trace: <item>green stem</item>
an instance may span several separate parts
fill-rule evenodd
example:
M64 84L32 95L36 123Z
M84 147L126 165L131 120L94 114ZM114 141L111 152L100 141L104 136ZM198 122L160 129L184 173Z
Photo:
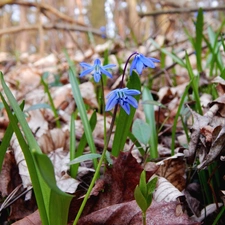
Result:
M48 96L49 102L50 102L51 108L53 112L56 123L57 128L60 128L61 127L60 123L59 118L56 107L55 107L52 97L50 93L49 88L47 84L44 80L45 79L41 78L41 82L44 87L44 89Z
M146 225L146 212L142 212L142 218L143 222L142 220L143 224L144 225Z
M102 76L101 77L101 93L102 91L101 96L102 100L101 101L102 109L104 120L104 146L106 146L106 118L105 107L105 103L104 88L104 84Z
M73 223L73 225L76 225L82 213L88 199L91 193L93 187L96 181L99 176L99 172L107 151L107 148L109 143L113 128L116 117L117 110L118 108L118 103L115 107L111 123L109 131L107 138L105 142L106 143L103 150L102 155L100 159L97 167L93 178L86 194L80 207L75 219Z

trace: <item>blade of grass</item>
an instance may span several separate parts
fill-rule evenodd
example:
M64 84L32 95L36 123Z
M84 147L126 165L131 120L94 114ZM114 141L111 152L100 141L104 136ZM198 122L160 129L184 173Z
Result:
M75 157L78 157L82 155L85 147L86 147L87 143L86 136L84 132L80 140L75 153ZM91 117L89 122L92 130L93 131L96 125L97 121L97 117L96 112L94 112ZM76 177L78 172L79 164L75 164L74 166L73 164L74 176L75 177Z
M75 100L78 110L80 114L81 119L84 127L84 130L88 144L92 153L96 153L96 148L94 142L93 136L92 135L92 131L88 120L86 111L84 103L80 92L79 85L78 81L76 77L76 70L74 65L68 56L68 54L66 54L66 57L68 62L70 66L69 73L69 77L72 88L73 96ZM97 166L97 161L95 158L93 161L94 165L95 170Z
M180 115L181 110L184 104L186 97L188 93L188 91L192 84L192 80L191 80L188 85L187 85L181 98L179 106L175 116L173 125L172 130L172 135L171 150L171 155L174 155L175 151L174 153L175 147L175 140L176 130L178 119Z
M157 43L152 39L150 39L151 43L162 52L167 55L169 56L177 63L181 66L184 67L186 66L183 60L181 59L173 53L172 53L164 48L162 48L157 44L159 43Z
M29 174L32 174L31 179L37 202L40 214L40 215L43 225L50 225L49 222L49 218L48 218L46 205L44 200L44 196L47 197L47 196L43 194L43 189L41 188L41 184L39 181L38 173L37 172L31 153L27 144L18 126L16 118L13 116L11 111L9 107L1 93L0 94L0 95L6 110L9 118L11 122L12 127L17 137L19 143L23 152L24 156L28 166ZM3 88L4 90L4 86L3 84Z
M128 134L130 130L130 126L131 126L136 109L132 107L131 106L130 115L126 115L128 114L122 109L120 111L119 116L116 122L116 127L115 134L112 147L112 155L116 157L117 156L119 155L120 151L122 151L124 147ZM136 72L133 72L127 84L127 87L130 89L135 89L140 91L141 89L141 85L139 77ZM140 97L139 95L135 96L135 97L137 100L138 101Z
M40 155L44 155L43 154L34 137L32 133L24 116L24 114L21 110L14 97L7 86L4 80L2 72L1 74L0 79L5 94L10 104L13 109L22 129L25 139L21 132L17 122L13 116L11 111L9 107L1 93L0 94L8 115L12 124L13 128L24 154L30 175L35 194L43 225L51 225L49 224L60 225L67 224L67 220L65 221L61 221L65 218L59 218L55 222L55 213L59 211L63 205L65 215L68 215L68 211L66 211L68 207L66 203L62 205L58 205L53 202L57 199L63 202L65 197L63 192L56 192L50 189L47 182L45 181L38 168L35 160L30 150L32 149ZM51 174L52 177L54 177L54 170ZM53 194L56 198L50 198ZM58 188L55 184L56 190ZM51 162L49 166L52 166ZM49 213L53 211L54 213Z
M199 8L197 17L196 26L196 32L195 47L196 53L197 67L199 72L202 72L202 60L201 56L202 52L202 45L203 33L204 19L203 12L202 8Z
M196 111L201 115L203 114L200 100L199 91L199 84L198 79L199 81L199 76L195 76L192 69L189 58L188 54L186 53L185 57L186 61L186 67L188 71L190 79L191 80L193 80L192 85L193 90L194 94L194 99L196 102Z
M155 117L154 106L151 104L144 104L143 106L146 119L146 121L150 126L150 130L149 132L151 133L150 138L149 145L150 143L150 155L151 159L154 159L158 157L158 138L157 129L155 121ZM144 87L143 92L143 97L142 95L143 101L154 101L152 96L151 93L147 87Z
M10 141L12 137L13 133L13 129L11 123L12 122L10 122L6 130L3 138L1 142L0 149L0 171L1 173L2 166L4 159L5 154L10 144ZM21 103L20 107L22 111L24 109L24 105L25 105L23 101L22 104ZM17 120L15 117L15 121L17 122Z
M72 113L70 123L70 161L74 159L75 157L76 140L75 135L75 113ZM71 177L75 178L76 176L76 167L75 169L74 165L70 165L70 173Z
M59 119L59 114L58 116L57 110L55 106L51 95L49 89L48 85L44 80L42 76L41 81L41 83L44 87L44 91L47 93L48 97L51 107L51 108L53 112L56 123L57 128L60 128L61 127Z

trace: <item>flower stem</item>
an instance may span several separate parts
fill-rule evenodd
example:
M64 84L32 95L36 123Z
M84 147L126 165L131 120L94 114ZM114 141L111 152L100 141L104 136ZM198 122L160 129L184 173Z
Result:
M76 225L82 213L88 199L91 193L93 187L99 175L99 172L102 164L105 157L105 156L108 146L112 132L115 120L118 107L118 103L115 107L111 123L109 131L107 138L105 142L105 145L103 150L102 155L97 166L95 173L90 185L86 194L80 207L75 219L73 223L73 225Z
M101 100L102 109L104 120L104 146L106 146L106 117L105 108L105 104L104 89L104 84L102 76L101 77L101 93L102 91L101 95L102 101Z
M128 58L125 64L125 66L123 72L122 79L120 84L120 88L123 88L123 84L126 70L128 64L130 59L131 59L131 57L139 53L135 52L131 54Z
M146 212L142 212L142 219L143 225L146 225Z

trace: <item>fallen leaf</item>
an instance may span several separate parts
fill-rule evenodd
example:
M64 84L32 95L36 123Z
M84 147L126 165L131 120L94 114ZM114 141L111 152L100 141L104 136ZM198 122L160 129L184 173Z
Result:
M99 225L103 224L112 225L118 224L129 225L138 225L142 224L142 213L139 207L137 206L136 201L132 201L124 203L117 204L101 209L88 215L83 217L79 220L78 225ZM159 225L166 224L170 225L179 224L186 224L190 225L199 224L188 218L186 214L180 211L179 212L180 215L177 215L177 208L181 205L177 202L172 202L168 203L164 202L157 202L153 201L150 207L146 213L146 223L149 225Z

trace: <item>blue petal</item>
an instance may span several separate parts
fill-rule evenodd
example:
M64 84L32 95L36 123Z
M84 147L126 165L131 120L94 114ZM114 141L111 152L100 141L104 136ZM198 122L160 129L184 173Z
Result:
M139 107L138 106L137 100L133 97L131 96L127 96L127 100L126 98L127 103L128 103L134 107L135 108Z
M116 66L115 64L110 64L102 66L105 70L106 69L112 68Z
M111 78L113 78L112 74L110 73L101 66L100 69L101 72L107 76Z
M119 88L112 91L108 94L107 93L106 98L108 98L113 95L113 94L117 96L117 92L121 90L119 89Z
M161 61L159 60L158 59L149 57L148 59L149 59L153 62L157 63Z
M92 68L93 66L87 63L83 62L81 62L80 65L85 68Z
M154 63L151 59L146 57L142 55L140 55L140 59L144 65L145 65L151 68L155 68L155 64Z
M137 56L138 55L136 55L130 67L130 75L131 75L133 70L136 68L137 58L138 60Z
M137 69L138 74L141 74L144 67L144 66L143 62L139 59L137 62L136 67L136 71Z
M80 77L82 77L92 72L93 70L92 66L90 69L84 70L85 71L81 72Z
M95 82L98 83L99 82L101 78L101 74L99 73L95 73L93 74Z
M108 100L106 104L105 111L110 111L118 102L118 98L116 93L114 92L115 93L111 95Z
M137 95L141 93L140 91L133 89L126 89L128 90L124 90L124 93L127 95Z
M128 103L124 102L119 104L121 105L121 106L129 116L130 113L130 107Z
M96 65L100 66L101 64L101 63L100 59L96 58L98 59L95 59L94 63L95 67Z

